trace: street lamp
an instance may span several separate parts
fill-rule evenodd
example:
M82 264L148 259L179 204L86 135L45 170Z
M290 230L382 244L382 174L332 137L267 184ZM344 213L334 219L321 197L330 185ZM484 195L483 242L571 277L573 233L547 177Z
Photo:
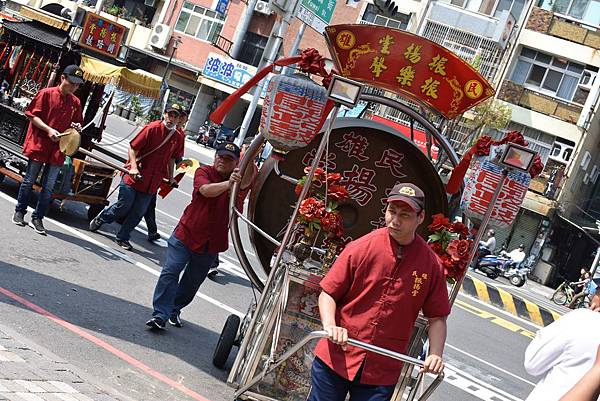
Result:
M182 41L180 36L176 36L173 40L173 44L171 54L168 61L163 74L161 82L161 92L164 85L165 85L166 77L173 59L175 53L179 45ZM163 95L162 93L161 99L161 112L163 107L162 106L164 103L163 101L166 94L166 89Z

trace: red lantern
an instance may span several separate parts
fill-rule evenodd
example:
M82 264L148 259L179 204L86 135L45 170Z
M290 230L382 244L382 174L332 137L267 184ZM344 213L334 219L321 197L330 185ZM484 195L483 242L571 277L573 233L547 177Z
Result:
M304 147L312 141L320 129L322 117L327 100L326 89L304 76L298 76L276 75L271 78L264 101L260 125L260 131L272 145L275 152L284 154L292 150Z

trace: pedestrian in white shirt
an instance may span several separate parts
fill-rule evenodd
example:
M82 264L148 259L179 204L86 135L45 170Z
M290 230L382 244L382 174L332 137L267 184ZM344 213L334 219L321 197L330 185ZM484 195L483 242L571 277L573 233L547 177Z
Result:
M589 309L578 309L568 313L550 325L541 329L526 350L524 365L528 373L537 376L543 376L526 401L559 401L593 366L600 341L600 291L596 291Z
M526 255L524 251L524 244L520 244L519 247L506 254L507 257L511 259L512 264L516 266L520 265L525 259Z

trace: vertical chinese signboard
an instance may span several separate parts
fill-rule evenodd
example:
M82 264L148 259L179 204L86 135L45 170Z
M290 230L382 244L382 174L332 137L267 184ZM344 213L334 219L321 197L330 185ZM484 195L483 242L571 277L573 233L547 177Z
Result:
M81 35L79 44L84 47L114 58L118 56L125 32L125 27L110 20L104 18L96 14L88 12L83 26L83 30Z
M493 95L494 91L488 82L469 64L447 49L422 37L406 32L381 26L348 24L327 26L325 35L337 69L343 76L400 94L406 95L419 102L426 104L447 118L452 119Z
M490 156L482 156L474 159L471 163L471 168L465 182L465 187L461 200L461 208L469 218L481 220L485 214L492 199L493 195L501 180L503 168L492 161ZM490 224L500 228L509 227L515 220L528 189L531 179L530 174L525 172L510 171L501 190L491 215ZM493 156L496 148L503 148L504 146L493 146L490 152ZM501 152L504 149L497 149Z

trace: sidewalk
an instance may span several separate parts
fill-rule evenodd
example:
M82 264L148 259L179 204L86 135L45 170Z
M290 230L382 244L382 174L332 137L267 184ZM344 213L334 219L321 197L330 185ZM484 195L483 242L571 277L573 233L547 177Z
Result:
M17 401L126 401L131 399L121 395L114 389L102 388L96 383L92 383L92 379L85 378L83 373L76 371L75 367L38 345L30 342L20 334L11 331L0 324L0 400Z

